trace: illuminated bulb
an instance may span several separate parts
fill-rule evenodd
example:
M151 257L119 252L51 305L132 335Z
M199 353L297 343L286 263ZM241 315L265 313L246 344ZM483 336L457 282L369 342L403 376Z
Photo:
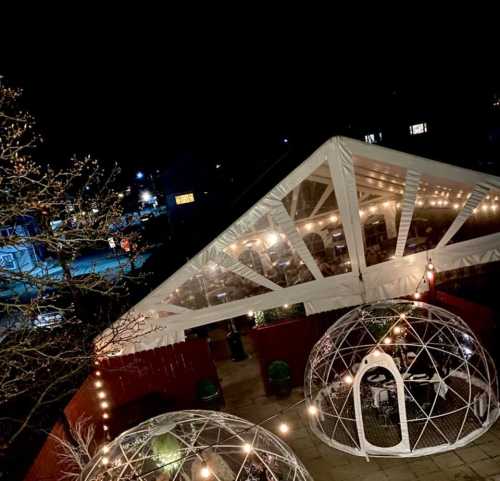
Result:
M104 399L106 397L106 393L104 391L100 391L99 393L98 391L98 398L100 399Z
M488 210L488 206L487 204L483 204L481 208L482 208L483 211L487 211Z
M101 388L103 384L101 380L97 380L94 384L96 388Z
M329 220L334 223L337 222L338 219L337 216L333 215L331 216L330 216Z
M369 210L370 210L371 213L373 213L377 211L377 207L375 206L370 206Z
M211 473L210 474L210 469L205 465L201 468L200 473L201 477L207 479L205 478L209 478Z
M387 208L387 207L391 204L387 201L383 203L383 206Z
M103 425L103 429L104 431L108 431L109 429L110 428L106 425Z
M399 317L401 320L406 320L406 315L405 313L401 313Z
M499 199L499 197L497 196L495 196L494 201L498 201Z
M109 419L109 414L107 413L103 413L102 417L104 418L102 419Z
M284 434L288 433L289 432L289 428L288 424L284 423L281 423L278 428L281 433Z
M318 223L321 227L323 225L323 221L319 221Z
M344 382L347 384L352 384L353 380L353 377L350 375L346 375L344 378Z
M387 345L391 343L391 339L390 337L386 337L383 342Z
M437 203L438 206L442 206L443 205L443 201L441 200L440 199Z
M373 354L375 357L379 357L380 355L380 351L376 349L373 353Z
M109 463L109 459L108 457L104 457L101 459L101 463L104 465L107 465Z
M142 202L150 202L152 199L152 194L148 191L143 191L140 195Z
M430 270L434 270L434 266L432 262L429 262L427 265L427 269Z
M491 207L492 210L495 211L497 210L498 206L496 204L492 204Z
M279 237L275 232L274 234L273 232L268 234L266 240L270 247L271 246L275 244L279 241Z
M487 195L486 198L486 200L490 200L490 195Z
M103 409L107 409L109 407L109 403L106 401L104 401L100 403L100 407Z
M421 207L422 206L424 205L424 202L421 200L420 199L417 203L417 205Z
M443 203L444 206L447 206L449 202L447 201L449 200L444 200Z
M249 317L253 317L254 315L254 311L250 310L249 312L248 310L247 316Z
M284 308L286 309L290 306L288 304L284 304L283 307Z
M312 405L311 404L308 408L308 412L311 416L315 416L317 415L319 411L317 407L318 406Z
M261 243L261 239L257 239L255 242L256 245L260 245Z
M123 193L119 193L118 196L120 199L124 197L124 194Z
M95 365L99 365L99 361L97 360L95 360L94 363Z
M478 211L478 209L476 208L473 209L473 214L476 214Z
M420 299L421 295L420 292L415 292L414 294L414 298L416 299Z
M458 193L456 197L459 198L463 197L462 196L462 193Z
M453 206L453 207L456 211L459 207L459 204L458 203L454 203Z
M431 271L427 271L427 277L429 281L432 281L434 277L434 273Z
M399 201L396 205L397 208L400 208L401 203L400 205Z
M106 445L102 447L102 451L104 454L108 453L110 449L109 446Z
M401 328L399 326L395 326L393 330L394 334L400 334L401 332Z
M313 228L313 224L311 223L309 223L305 225L305 229L309 231Z
M364 215L364 211L363 210L359 210L359 215L362 217Z
M236 250L237 246L237 245L233 243L233 245L232 243L230 247L232 250Z
M431 206L435 206L436 204L437 203L433 200L431 200L430 203Z
M100 375L101 377L101 371L97 370L96 372L95 370L95 375L99 377Z
M252 451L252 447L249 443L245 443L244 445L243 443L242 449L244 453L248 454Z

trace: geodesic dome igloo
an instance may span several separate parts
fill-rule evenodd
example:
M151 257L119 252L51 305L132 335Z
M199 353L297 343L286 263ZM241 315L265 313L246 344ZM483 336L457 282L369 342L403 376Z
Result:
M200 410L188 410L167 413L146 421L122 434L101 449L81 475L81 481L122 481L126 480L159 481L177 480L181 481L202 480L206 481L267 480L313 481L308 472L286 444L272 433L243 419L226 413Z
M318 415L310 419L312 431L326 444L355 455L370 456L417 456L450 450L468 443L486 431L499 417L498 387L494 363L471 330L461 318L443 309L421 302L393 300L358 307L345 315L335 323L315 345L310 355L305 375L305 394L308 402L318 407Z

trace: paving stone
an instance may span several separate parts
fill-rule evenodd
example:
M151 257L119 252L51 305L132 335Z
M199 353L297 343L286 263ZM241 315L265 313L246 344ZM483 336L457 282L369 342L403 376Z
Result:
M484 453L490 457L495 457L499 455L500 455L500 443L488 443L486 444L480 445L479 447Z
M427 458L419 458L411 460L408 464L408 468L413 472L418 475L425 475L437 472L442 469L435 463L431 457Z
M487 458L488 456L484 451L477 446L472 446L470 447L463 448L456 450L456 454L466 463L471 463L478 460Z
M487 459L474 462L470 464L470 468L479 475L484 477L489 476L500 474L500 456L499 458Z
M393 480L403 481L410 480L414 480L418 479L416 474L411 471L407 466L403 464L403 465L396 466L389 468L384 469L384 472L388 479Z
M462 465L464 462L456 453L452 451L453 452L448 452L440 454L433 455L433 461L439 466L444 469L451 468Z

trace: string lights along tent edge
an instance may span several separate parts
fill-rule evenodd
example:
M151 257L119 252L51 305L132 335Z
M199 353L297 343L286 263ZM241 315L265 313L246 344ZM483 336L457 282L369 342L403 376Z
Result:
M500 190L500 178L495 176L447 164L344 137L333 137L323 144L268 193L196 255L132 308L130 312L139 313L145 317L145 330L157 329L113 351L119 354L127 354L182 341L186 329L243 315L250 311L265 310L288 304L303 303L308 315L324 311L408 295L426 288L419 283L430 257L438 272L500 260L500 232L452 244L447 244L491 190ZM350 272L327 277L322 275L283 203L283 199L324 164L328 165L334 193L336 197L351 268ZM367 267L353 159L357 158L405 169L406 177L395 256L390 260ZM313 276L313 280L288 287L279 286L224 251L240 239L265 215L271 215L275 223L286 235L288 240ZM413 213L420 178L425 175L470 185L471 192L436 248L404 256L403 251ZM270 292L194 310L166 302L167 297L209 263L213 262L248 281L267 288Z

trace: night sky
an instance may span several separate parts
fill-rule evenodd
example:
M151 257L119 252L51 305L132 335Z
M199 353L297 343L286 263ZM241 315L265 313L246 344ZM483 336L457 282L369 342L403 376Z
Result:
M422 58L408 58L405 66L372 58L345 58L334 48L329 56L296 43L279 42L270 46L257 41L230 49L231 36L205 42L202 35L189 47L174 35L158 40L158 31L146 38L138 38L138 32L132 32L127 40L110 35L105 41L90 29L74 43L74 36L62 34L51 47L40 47L35 43L19 58L6 58L0 68L8 83L24 88L24 105L35 114L45 142L37 154L41 160L63 165L73 154L91 154L106 163L117 161L124 171L124 179L131 178L137 169L163 169L181 159L188 159L194 169L222 163L239 182L247 183L273 165L282 164L284 173L294 167L327 138L340 134L359 138L375 129L399 129L404 137L410 122L428 121L432 141L413 145L386 135L385 145L474 168L473 157L494 158L496 154L488 145L488 136L498 125L490 119L488 110L493 92L498 91L495 78L481 70L474 78L456 73L444 77L422 64Z

